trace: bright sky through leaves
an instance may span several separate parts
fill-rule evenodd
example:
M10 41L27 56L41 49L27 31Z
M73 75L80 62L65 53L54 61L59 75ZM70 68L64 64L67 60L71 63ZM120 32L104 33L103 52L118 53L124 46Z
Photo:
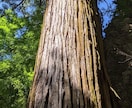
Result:
M98 2L98 6L103 15L103 26L102 24L103 28L102 26L103 32L103 37L105 37L104 29L106 28L111 21L113 17L113 13L116 8L116 5L114 4L113 3L114 0L103 0L100 2Z

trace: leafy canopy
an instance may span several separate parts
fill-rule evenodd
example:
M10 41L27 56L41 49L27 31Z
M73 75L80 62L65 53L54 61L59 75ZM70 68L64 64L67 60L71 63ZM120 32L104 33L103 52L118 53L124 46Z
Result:
M15 13L10 10L6 10L4 15L0 19L0 102L1 108L25 108L25 103L26 105L27 98L33 75L33 70L38 43L39 38L42 19L42 14L39 13L40 9L36 9L36 10L32 16L28 17L18 17Z

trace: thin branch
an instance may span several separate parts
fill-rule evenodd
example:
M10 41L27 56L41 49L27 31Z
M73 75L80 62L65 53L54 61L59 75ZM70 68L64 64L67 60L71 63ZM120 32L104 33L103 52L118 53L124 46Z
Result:
M131 58L132 58L132 56L120 50L119 49L117 53L124 56Z
M15 9L22 4L25 0L22 0L21 2L12 8L13 11Z
M120 60L118 63L123 63L123 64L132 60L132 58L129 58L125 60L121 62Z
M116 54L122 55L126 57L127 58L123 61L122 62L120 61L117 63L124 63L128 62L132 60L132 55L127 54L127 53L122 51L118 49L116 49Z

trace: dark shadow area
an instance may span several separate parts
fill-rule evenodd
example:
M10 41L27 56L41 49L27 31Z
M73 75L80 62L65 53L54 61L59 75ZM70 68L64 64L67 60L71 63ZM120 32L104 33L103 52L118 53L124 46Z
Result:
M132 18L127 17L122 19L120 18L121 16L117 17L115 17L112 21L112 22L108 27L106 30L106 34L107 34L106 38L104 41L105 50L107 66L108 71L113 87L117 92L121 98L120 102L119 103L121 107L119 108L130 108L130 107L132 104L132 67L132 27L131 29L132 22Z

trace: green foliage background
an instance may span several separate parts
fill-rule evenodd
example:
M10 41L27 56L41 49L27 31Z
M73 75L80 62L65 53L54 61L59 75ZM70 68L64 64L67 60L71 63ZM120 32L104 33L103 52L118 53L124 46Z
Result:
M41 9L36 9L33 14L27 17L18 17L14 12L10 10L6 10L4 15L0 19L0 108L25 108L26 103L30 86L32 81L33 75L33 71L36 53L37 51L38 43L42 21L42 15L40 12Z

